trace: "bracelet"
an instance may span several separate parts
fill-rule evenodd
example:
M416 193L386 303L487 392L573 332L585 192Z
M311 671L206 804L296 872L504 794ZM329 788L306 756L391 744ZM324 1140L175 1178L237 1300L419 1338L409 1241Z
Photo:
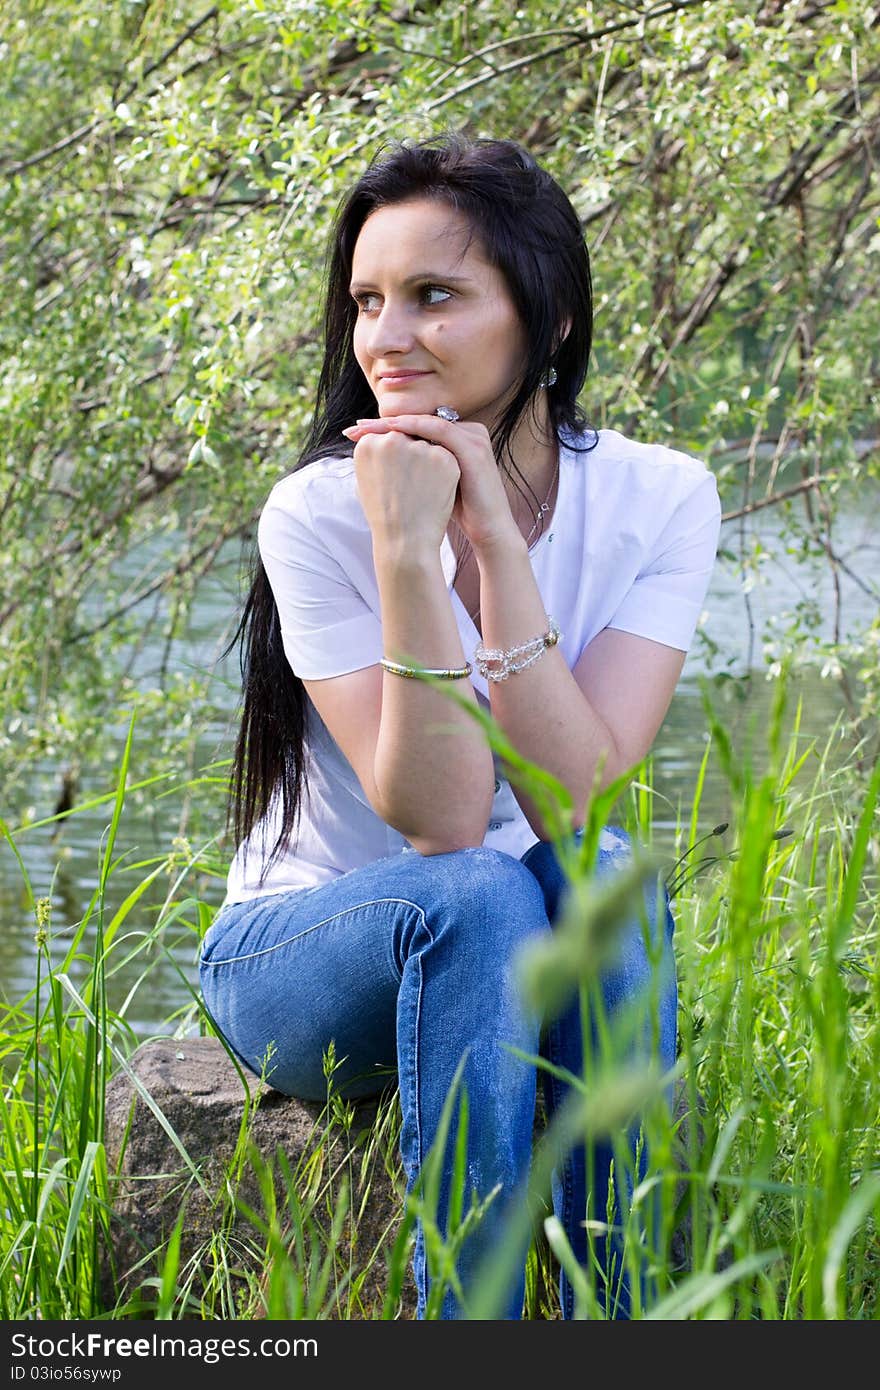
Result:
M537 662L547 649L555 645L560 641L561 633L554 619L550 616L547 632L525 643L507 650L495 649L488 649L481 643L476 647L474 656L480 675L491 681L504 681L511 675L526 669Z
M408 678L414 678L420 676L431 676L439 679L456 680L468 677L472 674L473 666L467 661L464 667L456 668L425 668L408 666L383 658L379 662L383 669L395 675Z

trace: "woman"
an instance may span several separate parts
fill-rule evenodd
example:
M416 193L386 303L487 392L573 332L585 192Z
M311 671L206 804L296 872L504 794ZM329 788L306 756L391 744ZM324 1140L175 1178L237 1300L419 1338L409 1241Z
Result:
M396 1068L402 1115L401 1152L410 1189L431 1146L457 1066L468 1101L467 1180L480 1199L499 1189L457 1262L461 1288L444 1294L442 1317L465 1317L477 1270L528 1176L537 1070L511 1049L581 1074L580 1012L575 1004L546 1030L521 1000L511 965L521 944L551 930L565 883L538 806L508 780L469 707L487 709L521 755L555 775L571 792L578 829L598 771L603 786L635 767L649 751L670 703L697 621L716 551L720 515L714 479L701 463L677 452L589 428L576 403L591 353L591 269L578 218L560 186L516 143L450 136L420 143L400 142L377 155L344 201L333 231L324 321L325 352L311 434L295 472L277 482L259 518L259 562L242 621L244 706L234 765L232 813L238 845L223 905L204 941L200 974L207 1010L236 1055L285 1093L318 1100L326 1095L324 1056L331 1039L340 1060L333 1084L350 1097L377 1093ZM607 1215L610 1154L580 1149L559 1167L553 1199L577 1258L587 1259L586 1215ZM648 992L657 963L638 921L625 931L618 961L602 982L610 1011ZM657 929L655 902L645 906L667 973L654 1031L664 1068L674 1061L676 1000L670 917ZM598 1250L618 1282L607 1313L627 1317L630 1295L613 1239ZM430 1284L420 1227L413 1265L421 1317ZM627 856L625 836L604 832L597 872ZM505 1317L522 1316L524 1275L514 1269ZM444 1220L452 1159L447 1152L439 1206ZM572 1289L562 1277L562 1315L573 1316ZM564 1085L551 1076L546 1103L558 1106Z

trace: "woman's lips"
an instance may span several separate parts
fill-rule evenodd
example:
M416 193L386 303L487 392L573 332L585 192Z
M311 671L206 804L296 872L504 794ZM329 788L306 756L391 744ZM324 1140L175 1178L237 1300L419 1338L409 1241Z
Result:
M428 371L406 372L383 374L380 378L381 383L389 385L404 384L409 381L417 379L429 374Z

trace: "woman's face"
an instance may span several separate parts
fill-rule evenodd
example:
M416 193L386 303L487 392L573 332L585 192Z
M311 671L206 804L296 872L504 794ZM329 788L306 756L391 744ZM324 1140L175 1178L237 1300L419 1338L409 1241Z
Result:
M526 361L524 334L502 273L486 260L478 238L469 238L470 226L464 216L440 201L417 199L377 209L364 222L353 251L351 292L359 307L353 335L353 352L375 395L381 417L405 413L432 414L441 403L455 408L463 419L480 421L490 428L513 393Z

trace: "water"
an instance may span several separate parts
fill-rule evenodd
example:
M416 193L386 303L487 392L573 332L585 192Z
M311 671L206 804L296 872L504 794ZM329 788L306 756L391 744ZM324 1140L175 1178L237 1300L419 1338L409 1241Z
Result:
M690 820L690 800L708 736L700 679L724 671L731 679L712 687L711 698L739 750L750 742L758 765L776 686L768 678L759 635L784 632L791 614L812 612L818 641L834 637L834 592L829 566L820 557L805 563L792 558L778 509L768 508L751 519L749 535L765 547L757 584L746 578L737 563L719 558L706 600L704 628L718 649L713 656L698 635L688 655L676 694L654 746L655 845L672 856L676 823ZM95 891L99 872L99 852L112 815L112 801L70 817L60 829L32 829L16 839L35 895L52 899L52 959L59 962ZM172 653L174 669L213 670L216 712L196 741L195 770L231 753L231 720L238 692L235 660L217 661L238 603L241 548L236 542L200 589L188 631ZM111 1008L122 1011L135 1035L168 1034L170 1020L190 1006L196 982L197 935L179 922L167 928L161 943L114 971L107 984ZM132 868L111 875L104 917L105 930L123 899L148 873L143 861L167 854L181 822L195 847L222 829L219 793L208 788L186 801L183 794L160 799L155 792L131 793L122 814L115 851L128 853ZM856 575L841 574L842 636L862 630L877 612L873 535L880 485L869 481L841 501L834 542ZM0 979L5 999L20 1000L33 984L36 965L35 922L27 904L21 871L7 843L0 843ZM174 873L163 872L119 930L128 948L136 948L156 921L165 898L196 895L214 906L223 898L222 874L190 873L176 890ZM824 742L844 707L837 683L813 668L800 675L790 689L790 708L802 696L801 739ZM710 759L699 817L703 829L730 817L728 788L715 759ZM51 814L58 794L60 768L50 764L38 768L28 793L37 818ZM79 788L78 801L106 793L116 783L113 767L92 769ZM159 639L139 655L139 677L149 683L162 656ZM136 781L147 764L148 736L136 731L130 780ZM738 551L739 522L722 526L721 550ZM74 982L81 981L86 965L74 961L69 972ZM3 810L14 825L26 810L20 806ZM144 557L133 553L129 560L134 576ZM85 943L94 942L95 917L86 928ZM126 729L120 724L116 757L120 758ZM123 959L117 947L110 959L115 963Z

